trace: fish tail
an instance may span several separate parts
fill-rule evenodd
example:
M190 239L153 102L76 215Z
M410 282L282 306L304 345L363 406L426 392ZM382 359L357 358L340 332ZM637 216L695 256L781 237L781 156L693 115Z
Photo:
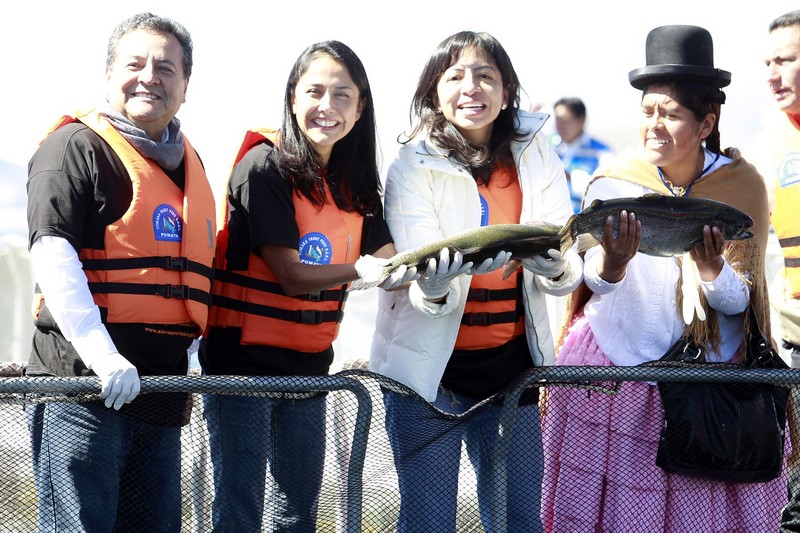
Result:
M594 237L590 234L580 234L577 239L577 251L580 253L584 252L589 249L600 244L600 241Z
M577 219L577 215L572 215L558 233L559 238L561 239L561 243L560 248L563 256L573 245L575 241L575 231L574 226Z

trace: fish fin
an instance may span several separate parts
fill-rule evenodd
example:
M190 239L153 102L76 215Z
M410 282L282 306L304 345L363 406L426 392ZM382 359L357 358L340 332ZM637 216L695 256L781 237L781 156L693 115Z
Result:
M689 243L686 247L684 251L688 253L690 250L698 245L703 243L703 239L699 238Z
M683 297L682 302L682 317L685 324L689 325L692 321L695 313L701 321L705 321L706 317L699 295L699 282L697 276L697 271L695 263L688 252L681 257L682 280L682 284L681 288Z
M572 247L574 243L573 239L571 235L567 235L561 239L560 249L562 256L567 253L568 250Z
M505 266L502 275L502 280L505 280L511 276L521 265L521 261L517 259L511 259Z
M473 254L478 252L482 250L480 246L476 246L467 248L455 247L455 246L452 248L456 251L461 252L463 256L465 256L469 254Z
M577 248L578 252L584 252L589 249L595 246L600 244L599 240L590 234L586 233L578 236L577 241Z
M604 202L603 201L599 199L594 199L588 207L583 210L584 211L590 210L596 208L598 208L602 206Z

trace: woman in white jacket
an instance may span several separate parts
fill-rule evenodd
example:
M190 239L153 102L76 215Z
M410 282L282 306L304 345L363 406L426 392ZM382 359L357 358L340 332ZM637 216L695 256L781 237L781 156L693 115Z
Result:
M388 172L384 212L398 252L483 225L540 221L563 224L573 212L561 161L539 131L548 116L520 111L520 82L502 45L490 34L465 31L443 40L425 66L411 106L415 126ZM509 253L503 252L479 265L463 264L461 254L449 257L446 249L408 289L381 294L369 368L405 384L441 411L458 415L505 388L528 368L554 363L554 347L544 294L565 295L581 282L582 261L573 250L564 257L554 249L546 257L519 261L523 263L507 278ZM397 466L401 497L398 531L455 531L459 463L463 438L478 478L478 498L484 529L493 531L490 516L492 497L490 458L498 426L499 405L488 406L455 431L447 417L439 417L418 398L386 390L386 424ZM536 389L531 390L518 409L508 467L507 531L538 532L542 454Z

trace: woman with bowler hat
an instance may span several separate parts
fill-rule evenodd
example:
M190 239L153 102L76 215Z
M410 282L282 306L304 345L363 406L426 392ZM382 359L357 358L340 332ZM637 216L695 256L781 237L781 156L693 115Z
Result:
M768 329L769 314L764 267L769 226L767 196L762 178L735 148L720 150L719 118L725 95L721 89L731 82L731 73L714 67L712 38L707 30L695 26L675 25L654 28L646 39L646 66L629 72L630 85L642 91L638 146L616 160L613 167L597 171L590 182L584 202L650 194L709 198L728 203L748 213L754 219L753 239L725 243L718 228L705 226L702 241L682 260L637 254L643 226L636 213L620 211L616 236L613 217L607 219L602 244L586 250L583 285L573 295L556 365L632 366L660 359L675 341L688 334L704 345L713 361L734 362L740 359L745 338L744 313L751 301L760 324ZM776 531L785 497L785 477L759 484L736 484L669 474L655 464L663 412L658 389L654 383L622 382L614 395L564 387L551 387L543 423L545 466L541 512L546 531L748 531Z

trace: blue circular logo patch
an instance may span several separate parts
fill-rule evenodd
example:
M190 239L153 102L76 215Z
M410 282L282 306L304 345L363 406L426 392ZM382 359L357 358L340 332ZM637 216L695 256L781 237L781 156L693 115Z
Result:
M320 233L316 232L312 232L301 237L299 245L299 254L301 262L307 264L314 264L318 265L329 264L332 258L332 247L330 242L327 237Z
M161 204L155 210L153 214L153 227L156 240L163 241L180 242L182 239L182 220L177 210L168 204Z

